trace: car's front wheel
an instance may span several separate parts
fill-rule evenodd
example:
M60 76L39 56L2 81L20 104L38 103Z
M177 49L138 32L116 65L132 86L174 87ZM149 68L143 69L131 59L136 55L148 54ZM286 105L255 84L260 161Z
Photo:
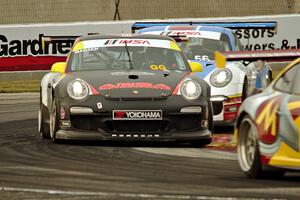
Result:
M241 122L239 129L238 144L237 153L238 151L238 158L239 164L243 172L250 178L257 178L261 176L262 170L259 153L258 144L258 140L257 138L258 136L255 125L251 119L249 118L251 117L246 116Z
M57 104L55 99L53 99L52 104L50 111L50 136L53 142L56 142L56 133L58 129L58 113Z
M280 177L284 175L284 171L278 170L265 170L262 165L260 157L258 135L257 129L255 124L250 117L246 115L242 120L240 126L239 125L238 145L237 149L238 157L239 164L242 170L246 175L247 177L252 178L260 178L267 177L273 178Z
M49 119L49 114L48 109L47 107L43 105L42 100L42 94L40 94L40 104L38 114L38 130L43 138L45 139L49 139L50 137Z
M50 137L49 123L46 122L47 114L45 106L41 105L40 106L38 113L39 117L38 115L38 125L39 129L38 127L40 133L42 137L42 138L47 139L51 138Z

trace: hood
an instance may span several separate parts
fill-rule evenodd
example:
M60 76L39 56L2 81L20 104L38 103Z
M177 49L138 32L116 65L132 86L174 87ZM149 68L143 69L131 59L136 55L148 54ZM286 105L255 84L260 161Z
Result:
M156 98L165 97L171 95L173 91L181 79L183 79L188 72L176 71L160 71L148 70L144 71L136 70L101 70L97 71L72 72L68 74L74 79L80 78L89 84L93 94L99 94L104 96L108 98Z
M203 70L202 72L198 72L196 73L198 77L202 78L203 79L214 70L217 68L215 64L215 61L211 61L195 60L188 60L194 62L198 62L203 66Z

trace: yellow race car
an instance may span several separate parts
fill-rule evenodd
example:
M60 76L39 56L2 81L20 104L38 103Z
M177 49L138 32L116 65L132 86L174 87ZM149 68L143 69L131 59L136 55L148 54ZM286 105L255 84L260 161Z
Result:
M247 98L241 105L235 127L235 136L237 143L238 161L243 172L250 178L254 178L282 176L288 170L300 170L300 78L300 50L287 50L285 51L244 52L242 53L224 53L222 59L219 59L220 63L225 60L245 60L252 61L259 59L270 61L287 61L297 58L284 69L270 85L263 92Z

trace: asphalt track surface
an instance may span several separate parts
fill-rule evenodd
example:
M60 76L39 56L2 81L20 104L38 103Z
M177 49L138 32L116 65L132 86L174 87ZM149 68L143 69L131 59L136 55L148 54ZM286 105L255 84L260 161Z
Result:
M288 173L284 178L277 180L272 179L266 180L250 180L244 177L238 166L235 152L226 152L209 148L192 148L186 144L166 143L136 143L114 142L68 142L60 144L53 144L48 140L42 140L37 131L37 122L38 94L12 94L10 95L0 95L0 199L49 199L53 200L66 199L166 199L184 200L189 199L300 199L300 173Z

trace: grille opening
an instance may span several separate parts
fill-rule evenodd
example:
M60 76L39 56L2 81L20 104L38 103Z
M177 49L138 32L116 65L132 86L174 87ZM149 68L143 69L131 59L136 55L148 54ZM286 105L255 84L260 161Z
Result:
M221 101L214 101L212 102L213 110L213 114L216 115L220 114L222 112L223 108L223 102Z
M112 132L116 133L120 132L125 133L156 133L163 132L167 130L168 123L167 121L151 120L126 120L122 121L120 120L116 120L114 121L108 121L105 123L107 128Z

